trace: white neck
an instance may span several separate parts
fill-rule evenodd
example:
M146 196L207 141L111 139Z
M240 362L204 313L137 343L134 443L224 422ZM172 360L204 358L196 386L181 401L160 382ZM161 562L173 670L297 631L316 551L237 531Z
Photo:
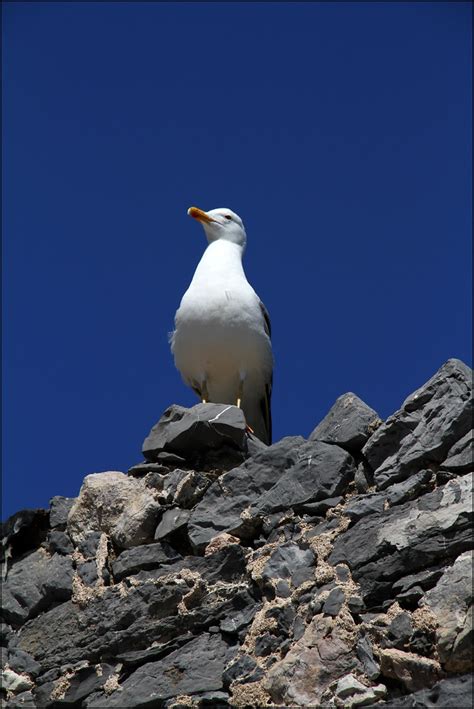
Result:
M224 239L219 239L209 244L200 261L196 269L192 282L206 282L210 277L214 280L231 280L235 278L245 278L245 275L242 264L243 247L239 245Z

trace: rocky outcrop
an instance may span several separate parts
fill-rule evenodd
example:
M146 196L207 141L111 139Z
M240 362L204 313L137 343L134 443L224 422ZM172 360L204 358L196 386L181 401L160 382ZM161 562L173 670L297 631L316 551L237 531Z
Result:
M106 472L87 476L77 498L54 497L49 510L25 510L11 517L3 527L2 652L2 707L228 707L297 706L472 707L472 372L460 360L450 360L385 422L352 392L341 397L308 439L288 436L268 448L248 433L241 411L231 406L200 404L190 409L172 405L149 433L143 447L144 460L125 472Z

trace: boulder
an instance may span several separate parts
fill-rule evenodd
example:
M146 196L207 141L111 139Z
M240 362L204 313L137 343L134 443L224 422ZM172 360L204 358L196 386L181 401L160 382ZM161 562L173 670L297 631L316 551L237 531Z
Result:
M113 471L88 475L84 480L79 496L75 501L69 513L67 527L70 536L76 544L83 540L90 531L100 531L110 536L119 547L128 548L151 541L161 512L160 506L143 482L119 472Z
M161 452L175 454L189 461L201 460L212 451L221 451L223 461L228 457L235 463L244 459L247 451L247 427L243 411L235 406L219 404L201 403L189 409L174 405L170 407L153 427L143 443L142 452L147 461L156 462Z
M313 440L336 444L353 454L359 453L366 442L382 422L377 413L354 394L350 392L339 397L324 419L318 425L310 435L309 440Z
M6 621L17 627L55 602L66 600L71 597L72 589L72 563L70 558L55 554L51 556L41 548L15 561L2 584L2 599L1 603L2 613Z
M375 480L378 488L382 489L393 483L403 479L413 472L444 461L453 445L472 428L472 370L459 360L450 358L428 382L408 397L400 409L386 420L369 439L362 451L374 471Z

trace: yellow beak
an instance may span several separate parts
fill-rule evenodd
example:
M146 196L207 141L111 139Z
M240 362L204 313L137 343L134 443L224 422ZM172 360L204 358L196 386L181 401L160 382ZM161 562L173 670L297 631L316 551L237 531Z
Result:
M210 223L216 221L210 217L206 212L198 208L193 206L188 209L187 214L197 220L204 223Z

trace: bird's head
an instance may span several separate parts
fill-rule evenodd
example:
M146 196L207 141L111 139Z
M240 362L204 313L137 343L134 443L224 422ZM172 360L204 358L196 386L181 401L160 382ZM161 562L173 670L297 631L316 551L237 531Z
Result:
M202 223L207 239L209 243L222 239L235 243L245 249L246 241L246 232L241 218L231 210L227 208L218 208L206 212L196 207L192 207L188 209L188 215L194 218Z

